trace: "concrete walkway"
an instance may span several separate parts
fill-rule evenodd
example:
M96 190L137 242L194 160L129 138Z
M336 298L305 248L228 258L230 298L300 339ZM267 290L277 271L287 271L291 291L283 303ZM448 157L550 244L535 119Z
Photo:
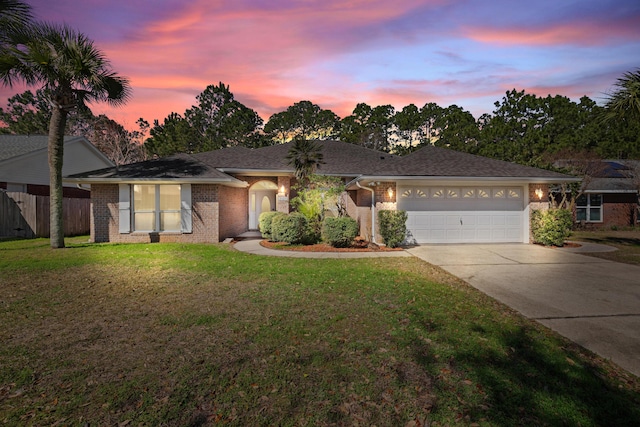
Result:
M427 245L411 248L408 252L457 276L483 292L601 356L605 357L634 374L640 377L640 267L582 255L579 252L595 251L603 248L586 244L579 248L547 248L536 245L520 244L482 244L478 245Z

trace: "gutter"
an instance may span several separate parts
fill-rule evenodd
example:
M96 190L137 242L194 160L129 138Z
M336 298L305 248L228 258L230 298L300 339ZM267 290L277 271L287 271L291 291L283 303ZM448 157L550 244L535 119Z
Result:
M358 188L370 191L371 193L372 198L371 203L371 216L372 214L371 222L372 220L371 227L371 231L372 235L371 237L372 243L377 244L375 236L375 191L372 189L367 187L363 187L361 186L359 181L355 179L355 183Z

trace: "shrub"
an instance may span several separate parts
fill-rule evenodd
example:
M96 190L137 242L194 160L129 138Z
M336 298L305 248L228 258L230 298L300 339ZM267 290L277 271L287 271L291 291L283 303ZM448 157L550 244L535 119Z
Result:
M387 246L392 248L400 245L406 239L406 229L407 213L403 211L379 210L378 214L379 232Z
M358 234L359 230L358 224L355 219L348 217L328 217L324 219L322 226L322 238L332 246L335 247L349 247Z
M297 244L303 242L308 233L308 221L304 215L295 212L287 215L278 215L274 217L271 224L272 240L280 242L284 242L292 244Z
M273 239L272 232L272 222L274 217L281 215L285 215L284 213L275 211L268 211L266 212L262 212L259 217L259 228L261 232L263 238L268 239Z
M548 246L563 246L564 242L571 234L571 230L573 219L572 212L566 209L553 208L546 210L533 210L531 217L531 230L535 243L539 243Z

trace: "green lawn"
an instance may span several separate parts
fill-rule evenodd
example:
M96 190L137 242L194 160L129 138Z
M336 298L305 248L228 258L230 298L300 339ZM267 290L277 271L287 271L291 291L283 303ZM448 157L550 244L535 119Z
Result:
M587 230L574 231L571 236L570 240L590 242L604 244L618 248L616 252L591 253L585 254L588 255L624 263L640 265L640 227L634 228L620 230L614 230L608 229L587 231Z
M510 310L436 268L411 257L351 260L271 258L242 254L225 245L142 244L138 245L91 245L76 237L63 250L51 250L46 240L0 242L0 425L141 425L198 426L202 425L301 426L357 425L370 426L518 425L633 426L640 418L640 381L635 377Z

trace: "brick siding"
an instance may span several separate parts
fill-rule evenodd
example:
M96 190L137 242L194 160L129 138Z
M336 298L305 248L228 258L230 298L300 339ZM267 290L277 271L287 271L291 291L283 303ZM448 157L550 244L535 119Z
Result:
M214 184L195 184L191 185L192 199L192 233L164 232L157 233L143 232L119 233L119 212L118 208L119 188L117 184L93 184L91 201L91 242L98 242L139 243L158 242L209 243L217 243L220 239L218 226L219 220L219 186Z
M219 220L220 236L221 240L238 236L248 229L248 188L237 188L220 186L220 195L219 202L220 216Z
M628 193L604 193L602 199L603 203L602 210L602 222L587 222L580 224L581 227L588 228L599 228L617 226L632 226L637 224L637 198L636 194Z

